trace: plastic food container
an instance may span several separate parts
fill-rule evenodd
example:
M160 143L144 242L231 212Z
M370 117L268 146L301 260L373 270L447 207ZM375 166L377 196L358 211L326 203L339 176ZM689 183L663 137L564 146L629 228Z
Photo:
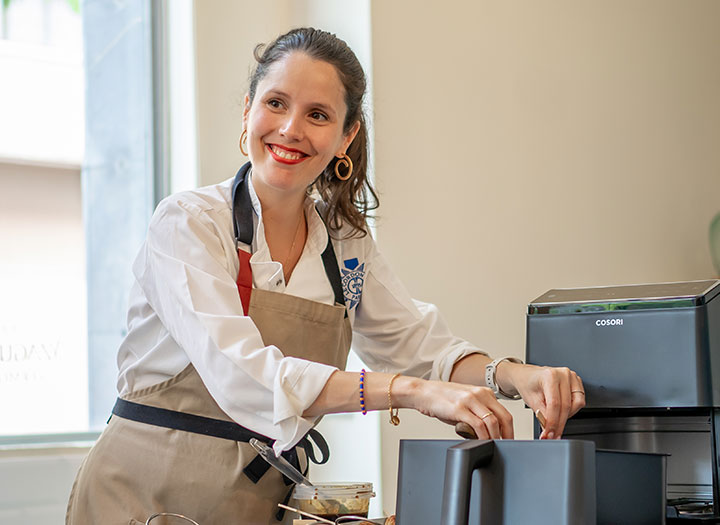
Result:
M312 487L304 485L296 485L293 493L293 497L299 510L333 521L342 516L349 516L368 517L370 499L375 496L372 483L332 482L334 483L316 483Z

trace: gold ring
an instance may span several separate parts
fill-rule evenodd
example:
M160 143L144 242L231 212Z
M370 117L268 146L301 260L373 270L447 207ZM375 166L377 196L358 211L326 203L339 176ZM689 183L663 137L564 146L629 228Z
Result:
M571 393L579 393L583 395L585 395L585 392L582 390L572 390Z
M481 416L479 417L484 420L486 418L492 415L492 414L493 413L489 412Z

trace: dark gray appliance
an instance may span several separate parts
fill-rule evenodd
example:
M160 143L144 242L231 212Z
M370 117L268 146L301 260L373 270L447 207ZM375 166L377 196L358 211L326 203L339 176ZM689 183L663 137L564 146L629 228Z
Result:
M528 304L526 360L531 364L570 367L582 377L586 393L586 407L568 422L563 438L592 440L598 448L667 454L667 523L720 523L720 280L572 289L552 289Z
M646 454L596 450L593 442L580 440L532 441L501 440L497 441L401 440L396 511L398 525L606 525L662 525L665 517L665 488L666 456L658 454Z

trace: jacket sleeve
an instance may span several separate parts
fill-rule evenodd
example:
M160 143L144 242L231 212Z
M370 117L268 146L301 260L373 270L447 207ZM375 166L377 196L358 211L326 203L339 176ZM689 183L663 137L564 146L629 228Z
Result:
M395 275L384 257L377 249L373 241L371 243L368 269L363 288L362 297L355 315L353 349L372 370L402 373L427 379L449 380L455 362L467 355L474 353L486 353L464 340L453 335L435 305L414 300L404 286Z
M218 230L220 226L199 205L185 201L175 196L164 200L158 207L151 221L146 241L133 267L136 278L150 305L198 372L209 392L223 410L237 423L277 440L275 448L278 452L292 447L313 425L316 420L303 418L302 413L312 404L335 369L329 366L283 355L276 346L265 346L259 332L250 317L244 315L232 268L228 268L227 244Z

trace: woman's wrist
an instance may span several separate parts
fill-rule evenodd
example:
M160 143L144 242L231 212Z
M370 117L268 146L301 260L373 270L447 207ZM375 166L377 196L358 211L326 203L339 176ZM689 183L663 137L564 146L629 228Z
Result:
M520 393L517 387L519 375L526 366L526 365L505 360L499 363L496 368L496 374L495 378L497 383L502 391L511 396Z
M393 406L399 408L406 408L417 409L418 396L421 394L422 384L427 381L415 377L402 375L394 379L390 393Z

